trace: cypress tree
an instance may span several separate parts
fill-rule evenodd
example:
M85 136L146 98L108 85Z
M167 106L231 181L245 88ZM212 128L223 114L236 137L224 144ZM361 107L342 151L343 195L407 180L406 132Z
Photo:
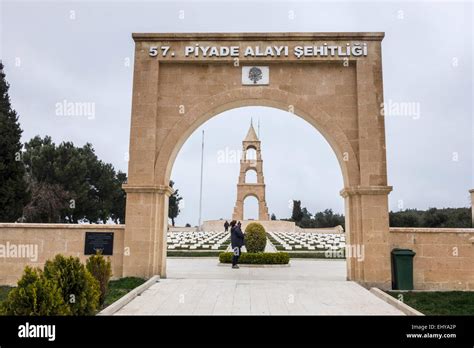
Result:
M28 198L27 188L24 176L25 171L21 157L21 136L22 132L16 111L12 109L8 93L9 85L6 80L2 62L0 60L0 222L14 222L21 217L23 208Z

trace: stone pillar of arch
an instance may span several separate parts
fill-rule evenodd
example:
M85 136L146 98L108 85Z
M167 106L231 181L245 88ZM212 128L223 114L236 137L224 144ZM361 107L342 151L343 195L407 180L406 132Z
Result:
M242 158L240 162L240 172L237 187L237 196L236 203L232 217L235 220L243 220L244 200L249 196L253 196L258 200L259 210L258 220L265 221L269 220L268 208L266 203L265 194L265 186L263 172L263 163L261 153L261 143L257 136L252 124L251 124L247 135L242 143ZM257 183L246 183L246 174L250 169L256 172L257 179ZM248 158L247 153L249 149L254 149L256 152L256 158Z

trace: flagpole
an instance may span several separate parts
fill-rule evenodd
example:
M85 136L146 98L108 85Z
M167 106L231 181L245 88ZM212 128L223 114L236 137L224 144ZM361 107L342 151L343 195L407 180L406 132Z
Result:
M203 178L203 163L204 143L204 129L202 132L202 139L201 158L201 168L200 187L200 191L199 210L199 214L198 229L201 230L201 226L202 208L202 198Z

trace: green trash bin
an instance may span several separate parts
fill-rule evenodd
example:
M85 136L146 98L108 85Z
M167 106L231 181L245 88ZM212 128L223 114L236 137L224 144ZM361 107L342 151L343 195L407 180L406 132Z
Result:
M392 266L392 290L414 290L413 281L413 259L416 253L414 251L407 249L401 249L397 248L392 250L391 254Z

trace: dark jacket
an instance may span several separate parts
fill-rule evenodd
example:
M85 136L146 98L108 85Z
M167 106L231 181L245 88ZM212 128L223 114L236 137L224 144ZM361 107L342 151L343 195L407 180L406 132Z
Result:
M244 244L244 235L241 230L239 226L235 225L235 226L231 228L231 247L233 248L238 247L242 247Z

